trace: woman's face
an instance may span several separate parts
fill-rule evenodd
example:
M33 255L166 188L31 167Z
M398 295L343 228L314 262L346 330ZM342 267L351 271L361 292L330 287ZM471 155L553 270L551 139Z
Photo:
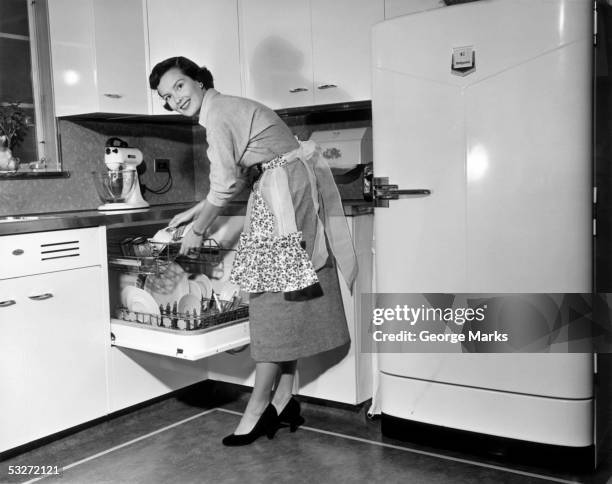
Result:
M194 116L198 114L200 110L205 91L199 82L186 75L178 68L172 68L162 75L157 90L162 99L169 105L171 109L184 116Z

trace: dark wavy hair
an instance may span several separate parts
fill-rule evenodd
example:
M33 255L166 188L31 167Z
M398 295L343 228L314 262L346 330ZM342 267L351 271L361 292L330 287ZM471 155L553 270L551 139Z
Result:
M155 65L149 76L149 85L152 90L157 90L161 77L169 70L173 68L177 68L185 75L202 84L205 89L214 88L214 81L211 72L204 66L201 67L191 60L180 55L179 57L172 57L164 60ZM166 102L163 107L169 111L173 111Z

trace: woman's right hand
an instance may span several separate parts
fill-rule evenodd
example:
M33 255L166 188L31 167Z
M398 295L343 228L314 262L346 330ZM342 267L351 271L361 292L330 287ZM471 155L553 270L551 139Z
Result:
M178 214L172 218L168 226L174 228L184 224L188 223L195 218L199 211L199 204L191 208Z

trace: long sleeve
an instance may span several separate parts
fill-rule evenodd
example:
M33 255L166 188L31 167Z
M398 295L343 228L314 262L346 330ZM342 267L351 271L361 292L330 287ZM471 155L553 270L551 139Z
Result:
M210 190L206 199L215 206L223 207L238 193L247 185L247 170L236 163L236 160L240 158L241 154L237 153L236 138L236 133L232 133L231 128L227 123L216 123L207 130L207 139L209 146L207 153L210 163Z

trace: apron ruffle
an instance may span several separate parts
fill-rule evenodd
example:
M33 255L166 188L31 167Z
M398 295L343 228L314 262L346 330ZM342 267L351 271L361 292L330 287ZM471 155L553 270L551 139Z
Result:
M302 233L298 231L287 235L267 237L244 233L240 235L239 248L235 259L230 281L239 284L243 290L250 292L287 292L302 289L318 282L318 278L308 255L301 246Z

